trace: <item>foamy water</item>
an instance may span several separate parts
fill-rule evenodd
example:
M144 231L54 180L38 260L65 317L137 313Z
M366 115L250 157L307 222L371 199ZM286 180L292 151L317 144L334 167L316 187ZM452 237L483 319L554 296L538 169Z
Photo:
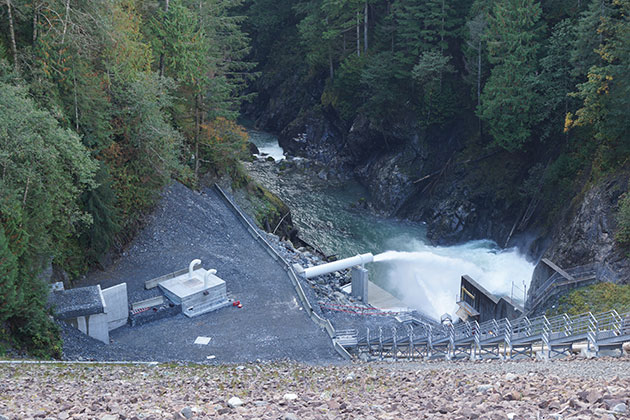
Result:
M375 264L369 264L370 279L403 300L409 306L437 318L446 312L455 315L461 275L468 274L493 294L511 296L514 281L514 299L523 300L523 281L528 287L534 267L516 248L502 250L492 241L482 240L449 247L435 247L425 244L425 229L423 224L399 220L379 218L355 205L370 195L359 183L350 181L340 186L324 185L311 175L295 172L288 176L282 176L263 165L252 167L250 173L267 188L282 198L291 208L293 221L300 230L300 237L328 253L343 258L366 252L381 253L375 256ZM286 158L276 136L255 130L249 130L250 139L261 151L277 160Z
M264 158L271 156L274 160L279 161L285 159L284 150L279 145L277 137L268 133L252 130L248 130L250 141L256 145L260 153L257 157Z
M500 296L512 296L512 282L514 282L513 298L523 301L524 285L528 287L534 267L516 248L501 250L492 241L472 241L465 244L447 247L434 247L415 240L410 246L413 251L389 251L376 255L374 261L384 266L379 272L384 286L397 292L404 302L410 306L437 318L447 312L453 315L457 309L456 302L459 291L461 275L467 274L477 281L490 292Z

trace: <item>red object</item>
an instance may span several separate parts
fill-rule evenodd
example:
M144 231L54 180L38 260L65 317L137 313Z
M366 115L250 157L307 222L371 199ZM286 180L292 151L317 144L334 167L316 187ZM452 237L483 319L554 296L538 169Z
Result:
M235 301L235 303L234 301L232 305L234 306L237 306L239 303Z
M239 303L237 306L238 308L242 308L243 306L243 305Z

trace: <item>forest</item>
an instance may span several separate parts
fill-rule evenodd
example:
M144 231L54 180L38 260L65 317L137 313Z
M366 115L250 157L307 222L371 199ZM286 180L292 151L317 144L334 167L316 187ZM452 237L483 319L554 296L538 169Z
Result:
M143 217L151 210L162 187L175 179L197 188L203 173L231 173L247 147L247 134L237 121L242 110L250 111L273 96L284 95L329 115L349 130L359 115L384 135L401 125L429 127L465 124L472 140L490 150L499 149L523 161L532 174L545 174L542 183L530 181L531 190L548 188L552 192L586 172L592 179L624 168L630 149L630 39L630 0L296 0L2 0L0 7L0 323L0 347L22 348L39 357L60 356L61 346L58 331L46 308L47 287L40 273L49 266L74 278L103 263L103 256L122 249L142 225ZM620 202L618 241L630 243L630 198Z

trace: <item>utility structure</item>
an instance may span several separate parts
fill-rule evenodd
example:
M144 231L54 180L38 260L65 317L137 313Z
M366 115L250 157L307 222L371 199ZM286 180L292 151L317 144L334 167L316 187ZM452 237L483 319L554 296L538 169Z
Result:
M541 316L530 318L525 316L512 320L506 318L498 320L493 319L480 324L476 321L466 321L453 324L434 325L416 319L409 320L399 327L381 328L377 331L366 329L364 335L357 337L356 345L345 347L350 351L365 359L378 359L383 360L445 358L449 360L457 358L467 358L471 359L490 358L511 359L517 357L540 357L568 356L576 349L575 344L582 344L585 354L598 356L601 350L619 350L623 353L623 344L630 342L630 312L621 315L613 310L598 314L586 313L574 316L564 314L552 317Z
M305 268L298 264L294 264L294 269L297 274L307 279L327 274L346 269L352 268L352 295L366 304L368 301L368 271L365 267L365 264L373 262L375 257L370 253L366 253L316 266Z

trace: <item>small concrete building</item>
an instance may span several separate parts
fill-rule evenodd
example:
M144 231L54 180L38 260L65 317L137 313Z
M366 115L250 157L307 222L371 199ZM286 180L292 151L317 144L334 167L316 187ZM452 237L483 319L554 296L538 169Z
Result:
M109 343L109 334L107 314L105 312L105 303L100 286L89 286L60 291L52 292L50 296L50 302L53 308L56 318L66 322L88 335L96 339L105 343Z
M456 313L459 318L463 320L475 320L481 323L493 319L514 319L523 315L523 308L508 297L498 297L489 292L482 286L468 275L463 275L461 279L460 295L457 303L459 308Z
M56 318L66 322L78 329L85 334L105 343L109 344L109 331L113 330L127 324L129 311L128 307L127 286L125 282L101 291L100 285L53 291L50 293L49 302L53 309Z
M227 295L227 290L225 281L216 276L216 270L206 270L202 268L195 269L196 266L201 264L201 260L194 260L190 263L188 272L157 283L160 289L168 299L176 305L180 305L182 311L186 316L191 317L197 316L229 305L229 301Z

